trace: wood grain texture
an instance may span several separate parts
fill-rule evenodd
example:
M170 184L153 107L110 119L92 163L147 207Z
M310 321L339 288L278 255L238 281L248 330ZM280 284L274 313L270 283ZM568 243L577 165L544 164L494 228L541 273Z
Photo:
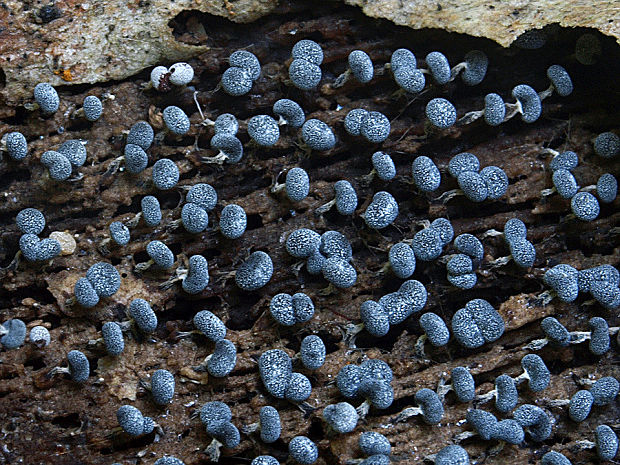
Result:
M303 433L318 442L321 464L342 464L361 455L356 442L362 431L378 431L390 438L395 461L418 464L470 428L462 422L468 407L447 395L441 426L429 427L418 417L392 425L398 411L413 405L416 390L432 388L457 365L470 367L480 394L490 390L498 374L519 375L525 344L541 336L540 319L552 314L570 330L585 330L591 316L604 316L611 326L620 324L617 313L589 303L586 294L570 305L555 300L544 308L536 297L545 290L541 275L551 266L565 262L579 269L606 263L619 266L618 202L602 206L599 218L589 224L568 219L569 202L556 196L541 199L540 191L552 186L545 147L577 152L580 165L573 171L581 186L594 184L602 172L620 174L620 160L602 160L593 153L592 140L598 133L619 128L618 47L612 39L603 40L608 60L592 67L580 66L570 55L578 31L562 30L540 51L505 50L486 40L437 31L414 31L367 18L352 8L295 4L252 25L236 25L202 14L184 15L175 26L179 40L190 40L188 30L199 22L209 33L203 44L211 49L193 60L198 101L209 118L229 111L239 118L245 153L242 163L220 167L201 163L199 158L216 154L209 147L212 129L201 125L191 89L178 89L165 95L141 89L146 75L104 85L60 88L61 110L47 119L10 105L0 118L0 133L20 129L29 141L30 156L24 162L0 161L0 266L6 267L18 250L17 212L26 207L39 208L48 220L43 237L54 231L69 231L77 241L76 253L42 264L20 263L19 268L0 271L0 321L21 317L29 327L44 322L52 333L52 345L39 351L30 345L0 353L0 424L3 430L0 463L59 464L151 464L165 454L178 456L188 465L208 463L203 451L211 440L194 412L211 399L230 404L238 427L258 421L259 407L272 404L281 411L283 439L267 446L256 436L243 434L240 447L223 453L220 463L248 463L255 456L268 453L285 462L289 439ZM487 263L510 253L501 237L484 237L485 256L475 289L463 292L449 285L442 262L419 263L413 277L424 283L430 296L424 311L433 311L449 323L454 312L474 297L486 298L506 320L507 332L496 342L470 352L452 341L444 348L427 347L427 358L416 357L413 347L421 332L416 314L378 340L362 331L352 351L342 342L345 325L358 322L361 302L396 290L402 281L382 270L390 245L415 235L424 220L449 217L457 234L468 232L481 238L488 229L502 230L507 219L517 217L525 222L538 256L532 269L522 271L512 263L496 269ZM593 430L602 422L616 428L619 404L594 409L587 420L579 425L567 419L566 408L545 407L549 399L567 399L581 388L579 380L619 375L616 340L602 358L591 355L585 343L563 349L545 348L539 352L552 373L550 388L535 395L521 385L519 402L540 404L556 420L551 438L541 444L530 441L496 452L494 443L471 438L462 443L476 463L535 464L549 450L561 451L576 464L595 463L595 451L577 449L576 440L593 440ZM440 95L453 101L459 115L482 108L485 94L495 91L510 101L511 87L524 82L541 91L547 87L546 68L555 62L564 65L574 79L575 91L570 97L545 99L542 118L529 126L516 118L494 129L479 122L425 136L424 108L429 99ZM372 410L351 435L330 436L321 418L324 406L344 400L333 383L340 367L369 358L385 359L394 372L395 403L386 411ZM470 89L457 80L443 87L429 85L420 97L398 97L392 76L381 68L399 46L412 49L420 59L433 50L443 51L454 66L470 49L483 49L491 59L484 83ZM256 360L266 349L279 348L294 356L305 334L320 334L327 346L327 363L309 375L314 389L309 402L316 410L306 415L292 404L269 397L260 380ZM324 296L325 279L308 275L283 248L287 233L301 227L342 232L352 242L358 281L352 289ZM326 153L303 154L296 131L283 129L278 143L270 149L251 147L245 125L254 114L271 114L271 105L283 95L300 103L308 116L324 120L337 133L337 147ZM206 181L216 188L219 198L207 232L194 236L169 226L179 217L185 190L155 191L148 182L154 160L166 157L175 161L181 172L180 187ZM162 130L160 111L171 103L184 108L193 123L188 135L178 138L166 136L149 150L150 166L141 175L108 171L124 145L124 131L141 118ZM444 205L435 198L458 185L446 174L449 158L465 150L477 155L482 165L503 167L511 181L507 194L497 201L475 204L459 196ZM146 260L145 245L156 238L171 247L180 266L189 255L202 254L209 260L210 286L196 297L183 293L179 284L164 290L160 286L172 273L135 271L135 264ZM191 330L193 314L206 308L222 318L239 353L236 368L225 380L216 380L191 369L213 351L213 345L200 336L179 339L176 332ZM95 341L104 322L125 320L125 307L136 296L150 300L160 322L152 337L127 336L125 353L117 359L109 358ZM94 262L110 261L122 275L121 291L89 310L66 305L74 284ZM303 93L287 84L287 66L292 44L305 37L319 41L325 52L322 86L315 92ZM76 182L51 183L38 159L43 152L75 137L87 140L88 162L78 170L85 176ZM264 68L250 95L234 99L215 89L231 52L244 47L256 54ZM155 194L162 204L164 221L154 229L140 223L126 248L110 247L108 256L98 250L112 221L129 221L139 210L141 197ZM360 107L384 112L392 122L391 136L380 146L372 146L345 133L342 122L348 110ZM313 320L299 327L278 328L267 312L271 295L302 291L311 296L317 309ZM272 280L256 293L241 292L227 275L256 249L269 251L276 267ZM160 423L166 434L154 443L152 435L137 439L110 434L117 425L115 411L127 402ZM367 229L360 215L376 191L387 190L399 201L400 213L394 225L379 232ZM358 48L367 51L375 63L376 78L366 87L352 82L337 90L329 85L345 69L347 53ZM311 181L310 196L296 204L269 192L278 174L298 165L307 170ZM361 203L352 219L331 211L319 217L313 211L333 198L333 183L345 178L355 186ZM172 371L177 381L174 402L167 408L157 407L139 383L160 367ZM418 155L430 156L442 170L440 191L429 195L416 192L411 183L411 161ZM67 351L81 349L91 361L91 378L81 387L62 377L49 380L45 375L53 366L65 364ZM249 228L239 240L225 240L214 228L224 204L239 203L248 213ZM67 117L90 94L114 93L116 99L106 101L102 119L91 124ZM393 155L398 174L392 182L364 181L371 169L370 156L379 148Z

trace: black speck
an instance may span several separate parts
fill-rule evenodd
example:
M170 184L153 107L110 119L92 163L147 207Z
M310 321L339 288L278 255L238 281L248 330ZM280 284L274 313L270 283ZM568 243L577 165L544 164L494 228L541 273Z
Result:
M437 6L437 11L442 11L442 8L441 4L438 3Z
M38 14L39 18L41 19L43 23L48 23L56 19L61 17L62 15L61 11L53 5L46 5L39 9Z

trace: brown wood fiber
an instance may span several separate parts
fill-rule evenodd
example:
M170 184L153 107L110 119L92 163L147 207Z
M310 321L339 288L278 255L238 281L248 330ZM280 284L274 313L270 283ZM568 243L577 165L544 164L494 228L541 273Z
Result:
M418 417L391 426L398 411L414 404L413 396L419 388L431 388L456 365L470 366L479 392L488 392L499 374L519 375L525 344L541 336L540 319L552 314L571 330L586 330L589 317L604 316L612 327L619 324L618 312L587 304L588 295L569 305L555 300L544 308L535 297L545 290L541 275L551 266L565 262L579 269L606 263L619 266L619 201L601 207L600 218L588 224L569 219L570 203L556 196L541 199L540 191L552 186L543 147L574 150L580 157L575 174L581 186L593 184L604 171L619 175L619 160L603 160L593 153L592 140L598 133L619 128L618 45L602 37L606 58L592 68L578 64L570 53L579 31L561 30L547 46L537 51L502 49L488 41L433 30L411 31L364 17L350 8L296 4L251 25L236 25L217 18L187 12L172 23L178 39L208 45L212 50L192 62L199 101L209 118L228 111L239 117L245 153L242 163L220 167L200 163L200 157L215 155L208 145L213 130L201 126L191 89L179 89L165 95L141 88L148 74L103 86L60 88L61 110L47 119L18 107L1 112L0 131L21 130L29 141L30 156L25 162L0 161L0 266L6 267L18 250L19 233L13 218L24 207L40 208L47 220L46 232L67 230L76 236L77 251L47 264L20 263L19 268L0 271L0 321L20 317L31 327L42 322L50 328L53 343L41 351L28 344L16 350L0 352L0 463L57 464L150 464L165 454L178 456L188 465L207 463L203 451L210 441L200 421L190 414L210 399L230 404L238 427L257 421L260 407L273 404L281 411L283 438L271 446L243 433L240 447L224 453L220 463L246 463L259 454L271 454L284 463L290 438L306 434L319 444L319 463L342 464L361 455L356 442L361 431L378 431L390 438L395 462L418 464L468 428L462 421L468 407L448 395L441 426L429 427ZM506 220L516 216L524 221L538 254L533 269L523 271L512 264L492 269L487 262L509 254L501 236L484 238L485 256L475 289L465 292L449 286L442 263L419 263L413 278L423 281L430 295L425 311L438 313L446 321L472 297L488 299L506 320L507 332L498 341L475 351L464 350L452 340L446 348L427 348L428 360L417 358L412 348L421 332L415 315L380 340L360 333L355 351L341 342L345 325L358 322L361 302L396 290L401 282L382 270L390 246L420 230L420 220L449 217L457 235L466 232L480 236L489 229L502 230ZM494 129L480 122L424 136L424 105L436 95L451 99L460 115L482 107L485 93L498 92L509 102L511 87L524 82L541 91L548 86L545 69L554 62L565 66L573 78L576 91L566 99L554 96L544 101L542 119L529 126L516 118ZM372 410L351 435L329 436L321 418L324 406L343 400L333 382L341 366L361 361L365 357L384 359L394 371L395 403L386 411ZM154 159L173 158L181 172L180 187L206 181L216 188L220 201L209 222L213 227L224 204L237 203L247 211L250 227L238 241L225 240L212 226L205 234L191 235L168 225L180 216L184 190L154 193L148 183ZM534 464L549 450L561 451L576 464L597 463L593 450L578 451L576 441L593 438L594 427L605 422L617 430L619 411L617 403L597 409L580 425L568 420L565 408L546 408L556 421L552 436L542 444L527 441L494 453L495 443L472 438L463 443L475 463ZM412 49L420 60L431 50L444 51L453 66L469 49L484 49L491 61L483 84L469 89L459 79L442 88L432 85L415 99L393 96L397 89L389 72L379 68L399 46ZM283 348L292 356L306 334L320 334L329 349L325 366L309 375L314 388L309 403L317 409L308 416L289 403L270 398L259 379L256 359L268 348ZM323 297L324 278L308 276L284 250L285 234L300 227L340 231L351 240L359 280L353 288ZM331 152L306 155L300 150L297 132L284 129L277 145L266 150L249 145L244 123L254 114L270 114L273 102L284 96L299 101L309 117L320 118L333 128L339 141ZM548 399L567 399L580 388L578 379L619 375L616 340L602 358L589 354L586 343L560 350L545 348L539 352L552 372L551 387L537 395L520 386L520 402L544 405ZM141 118L161 129L160 111L172 103L180 106L191 116L192 127L185 137L169 137L149 150L151 166L141 175L107 171L122 151L125 130ZM500 165L510 178L508 193L498 201L475 204L461 197L444 205L434 199L457 185L446 170L450 157L464 150L475 153L483 166ZM195 298L184 294L179 285L161 290L168 273L135 274L135 264L146 259L145 244L156 238L170 246L179 260L199 252L209 260L210 287ZM235 371L222 381L191 369L212 352L214 346L201 337L177 339L176 332L191 330L193 314L207 308L223 319L239 353ZM147 340L126 339L126 350L117 360L106 356L101 346L93 345L103 322L122 319L125 306L135 297L148 298L159 317L159 329ZM123 276L120 291L90 311L65 305L75 282L93 263L103 260L113 263ZM287 84L287 62L292 44L306 36L320 42L325 52L322 85L316 92L301 92ZM77 182L52 183L38 160L42 152L72 138L88 139L88 159ZM264 67L249 96L233 99L215 89L230 52L243 47L256 54ZM141 196L155 194L163 205L164 221L154 229L139 224L128 247L112 247L104 257L97 246L108 237L109 222L130 220L138 211ZM277 293L303 291L312 297L318 312L308 324L290 329L277 327L267 312L270 298ZM348 110L359 107L383 111L393 123L390 138L380 147L346 135L341 124ZM276 266L272 280L256 293L241 292L227 275L253 250L268 250ZM117 424L115 410L128 402L160 423L166 434L155 443L152 436L131 440L123 435L109 436ZM359 215L379 189L393 193L401 209L395 224L379 232L367 229ZM366 87L352 82L335 91L329 85L344 69L349 51L365 49L375 62L376 78ZM307 170L311 181L311 195L297 205L269 192L279 173L297 165ZM361 203L353 219L332 211L319 218L313 210L333 198L332 184L341 178L353 182ZM172 405L158 408L138 383L160 367L174 372L178 386ZM422 195L412 188L410 165L416 155L429 155L442 171L442 185L437 193ZM82 387L61 376L48 381L44 375L54 366L66 364L66 352L81 349L91 361L91 377ZM112 93L100 121L89 124L67 118L87 94ZM362 181L371 168L370 155L380 148L393 155L398 176L392 182ZM203 23L207 37L192 37L192 26Z

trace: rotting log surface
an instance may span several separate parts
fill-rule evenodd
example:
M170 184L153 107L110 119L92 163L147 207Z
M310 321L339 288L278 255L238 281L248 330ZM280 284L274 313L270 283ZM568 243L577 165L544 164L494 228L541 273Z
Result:
M140 89L148 74L100 87L60 89L61 109L47 120L20 107L1 109L0 133L18 129L27 136L31 155L24 163L0 162L1 265L6 268L19 248L15 214L27 206L41 209L48 221L44 236L55 230L76 234L77 252L44 265L21 262L17 270L3 270L0 292L0 319L21 318L31 327L44 321L53 336L51 346L39 351L29 345L0 353L0 424L2 428L0 463L67 464L152 463L164 454L175 455L189 464L207 463L203 451L210 440L194 411L209 400L222 400L232 406L234 423L239 427L257 421L259 407L272 404L281 411L282 439L269 447L253 436L242 435L241 445L220 458L221 463L246 463L256 455L270 454L284 462L291 437L304 434L319 443L320 463L340 463L361 456L356 444L361 431L377 430L390 438L394 458L405 463L420 463L468 427L461 422L468 407L448 395L441 427L429 427L419 417L385 428L401 409L414 404L413 395L422 387L432 388L458 364L470 367L480 394L489 391L497 374L518 375L526 343L541 336L540 319L553 314L570 330L586 330L588 318L599 315L618 327L618 313L585 303L585 294L569 305L555 300L543 308L536 296L545 290L541 277L548 267L565 262L579 269L605 263L618 266L618 201L601 207L600 217L589 224L568 219L569 202L554 196L541 200L540 191L552 186L543 147L574 150L580 156L575 175L582 187L594 183L603 172L619 173L619 161L602 160L593 153L591 141L598 133L619 127L618 46L602 38L607 59L592 67L580 66L570 54L579 31L562 30L541 51L504 50L487 41L436 31L413 31L369 19L346 7L335 10L297 5L250 25L236 25L203 15L182 15L173 24L178 40L209 45L213 50L193 61L200 104L210 118L229 111L241 120L240 135L247 151L241 163L222 167L202 164L199 158L215 154L208 148L212 130L202 126L189 88L162 94ZM415 234L422 220L449 217L457 235L466 232L480 236L488 229L502 230L507 218L521 217L538 252L534 268L525 271L512 264L494 269L483 263L472 291L458 291L446 281L444 264L419 262L413 278L422 281L430 292L426 310L439 314L446 321L471 298L488 299L506 320L507 332L498 341L471 352L452 342L445 348L426 347L429 360L417 359L412 348L421 332L415 315L379 340L362 333L357 340L359 350L351 351L342 343L343 326L358 321L360 303L396 290L401 281L382 269L390 245ZM173 103L182 107L194 122L188 136L166 139L149 150L151 162L167 156L180 166L182 187L205 181L216 187L220 201L209 222L213 227L224 204L238 203L248 212L248 230L238 241L225 240L214 228L198 236L168 226L180 216L184 190L157 192L149 185L150 167L139 176L108 172L113 160L122 153L124 131L141 118L162 129L160 110ZM450 98L460 114L482 108L484 94L497 92L509 102L512 86L525 82L540 91L547 87L546 67L562 63L573 77L575 92L566 99L554 96L544 101L542 118L530 126L516 118L494 129L480 122L424 136L424 104L436 95ZM320 417L325 405L343 400L333 383L338 370L347 363L357 363L365 357L382 358L394 369L395 403L385 411L372 410L352 434L330 437ZM433 50L443 51L454 66L470 49L483 49L490 57L489 72L481 85L469 89L457 80L443 88L432 86L415 99L393 96L397 88L388 72L378 70L398 47L409 47L420 59ZM619 414L617 403L608 408L594 408L589 418L579 425L568 420L565 408L546 408L556 421L551 438L540 445L529 440L493 455L493 444L471 438L462 443L477 463L535 464L547 450L559 450L576 463L596 463L594 450L578 451L575 441L592 438L597 424L616 425ZM265 349L282 348L293 356L306 334L320 334L329 349L325 366L310 375L314 389L309 402L318 409L309 415L268 395L259 379L256 360ZM352 243L359 282L351 289L322 297L326 281L299 270L284 248L285 234L300 227L343 232ZM335 129L339 142L329 153L302 154L296 132L284 130L275 148L250 148L244 121L258 113L270 114L273 102L284 96L300 102L308 117L317 117ZM539 352L552 372L551 387L536 395L520 387L520 402L544 405L545 399L567 399L579 389L578 379L619 375L616 340L602 358L591 355L585 344L562 349L545 348ZM476 204L458 197L444 205L434 200L442 192L458 187L445 170L450 157L465 150L478 155L482 166L500 165L511 179L507 194L498 201ZM159 287L170 275L151 271L138 276L133 267L147 258L144 245L155 238L166 242L177 256L177 265L192 254L203 254L209 261L211 285L198 297L189 297L176 285L166 290ZM223 381L192 371L214 348L203 338L176 339L177 331L191 330L193 314L207 308L223 319L239 352L236 369ZM126 351L117 359L106 357L101 347L90 345L105 321L124 319L125 306L137 296L151 301L161 324L151 340L126 339ZM121 290L91 311L65 305L76 281L94 262L110 261L122 275ZM292 44L303 37L318 40L325 50L322 88L305 94L287 84L287 62ZM38 159L43 152L73 137L87 140L88 159L77 182L51 183ZM264 68L250 95L234 99L215 89L231 52L244 46L257 55ZM98 246L107 236L110 221L132 219L146 194L157 195L165 212L159 228L136 227L129 245L103 256ZM382 111L392 120L392 135L379 147L346 135L341 124L347 111L359 107ZM318 309L314 318L300 328L277 327L268 315L269 299L278 292L309 293ZM241 292L227 275L254 249L269 251L276 268L270 284L254 293ZM109 436L117 425L115 411L128 402L160 423L166 434L155 444L152 436L129 441L125 435ZM400 213L395 223L379 233L366 228L360 215L378 190L388 190L399 201ZM367 86L350 83L335 92L329 85L344 69L349 51L358 48L369 52L376 66L376 78ZM296 205L268 192L279 173L297 165L309 171L311 196ZM353 219L332 211L319 218L313 210L333 198L332 183L343 178L353 182L361 202ZM158 409L138 382L160 367L174 372L178 384L173 404ZM416 155L429 155L442 170L442 184L438 193L423 196L412 188L410 165ZM52 367L64 364L70 349L84 350L91 363L92 375L82 387L62 377L49 380L44 376ZM103 119L93 124L67 118L70 109L77 108L86 94L114 93L116 99L106 102ZM389 152L397 163L398 175L393 182L362 182L371 168L370 155L379 148ZM501 237L484 238L485 263L509 253ZM202 22L209 36L190 33Z

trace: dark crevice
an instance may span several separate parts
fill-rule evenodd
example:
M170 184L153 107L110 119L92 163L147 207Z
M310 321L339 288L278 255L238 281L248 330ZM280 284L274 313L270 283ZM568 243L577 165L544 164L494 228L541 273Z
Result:
M56 417L52 420L52 424L60 427L64 429L71 428L76 428L80 427L81 423L80 418L78 413L73 413Z
M75 132L86 131L92 129L93 123L83 118L76 118L68 121L67 125L65 127L65 131Z
M159 200L160 206L163 209L173 209L177 208L180 204L182 198L179 193L175 190L168 191L159 191L152 194ZM179 214L180 217L180 211Z
M14 115L9 117L4 118L0 120L9 125L17 126L25 124L30 114L30 112L23 107L19 106L14 108ZM22 131L28 140L29 134L25 131Z
M118 451L126 451L135 448L143 448L153 443L155 432L137 437L133 437L124 432L116 432L112 439L112 448L105 448L99 451L103 454L108 455Z
M147 250L141 250L133 255L134 262L137 264L141 263L146 262L151 259L150 258L150 257L146 251Z
M56 299L46 287L41 287L33 284L29 286L15 288L9 295L4 296L0 293L0 306L10 308L20 305L23 299L35 297L39 305L47 305L56 304Z
M260 293L240 293L234 296L229 294L227 301L230 306L228 313L229 319L226 325L232 330L244 330L252 328L256 318L250 310L260 301L261 297Z
M184 294L179 293L179 296L176 301L174 307L168 309L158 315L158 319L162 322L173 320L187 321L191 327L191 330L195 329L192 322L193 318L199 311L206 310L214 311L220 304L220 298L217 297L201 298L198 304L195 301L189 300L190 295L183 293ZM194 337L206 340L202 335L194 335Z
M263 223L262 218L260 214L251 214L247 216L247 223L246 230L254 230L263 227Z
M117 208L116 215L120 216L124 215L128 213L132 213L136 214L141 211L141 203L142 197L138 196L132 198L130 205L121 205Z
M23 182L31 180L31 174L30 170L17 168L19 169L9 171L4 173L0 175L0 189L4 191L14 182ZM10 163L20 163L18 162L12 162Z

